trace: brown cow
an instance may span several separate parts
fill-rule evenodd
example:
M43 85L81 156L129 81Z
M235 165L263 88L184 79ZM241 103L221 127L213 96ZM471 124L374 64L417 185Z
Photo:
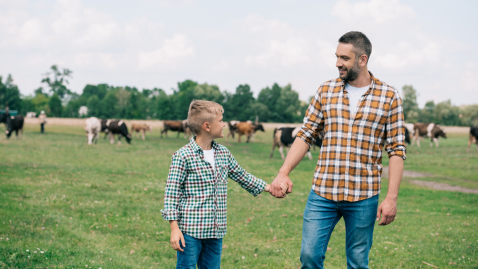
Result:
M430 147L434 146L433 145L433 141L434 141L437 148L439 145L439 137L447 138L446 134L442 127L440 125L432 123L415 123L414 126L414 137L412 143L413 146L413 141L416 141L418 146L420 146L420 138L423 137L430 137L431 139Z
M142 137L142 140L145 140L145 132L147 131L152 132L152 127L144 123L133 123L131 127L131 133L136 132L136 137L138 137L138 133L141 133Z
M184 121L164 121L163 123L164 127L162 132L161 130L161 139L163 135L163 133L166 133L166 138L168 130L175 131L179 132L178 133L177 138L179 137L179 133L182 132L184 133L186 139L188 139L191 133L189 127L188 129L187 120L182 120Z
M240 121L234 120L228 122L229 129L229 133L227 134L226 139L228 141L229 136L232 136L233 140L234 138L234 134L237 133L237 129L236 125L241 122ZM251 138L251 141L254 141L254 136L255 132L260 131L265 132L263 125L258 123L256 124L255 124L251 121L246 121L246 123L251 123L254 129L254 133L253 131Z
M478 126L472 126L470 129L470 133L469 137L468 148L467 152L469 153L471 144L473 143L477 144L477 151L478 149Z
M246 135L247 137L247 143L249 143L251 137L255 130L255 128L252 123L248 122L240 122L235 125L237 134L238 134L238 143L240 143L241 137L242 135Z

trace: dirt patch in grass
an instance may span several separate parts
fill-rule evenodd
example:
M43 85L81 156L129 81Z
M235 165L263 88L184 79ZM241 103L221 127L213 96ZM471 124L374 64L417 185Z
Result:
M412 180L408 181L416 185L438 190L453 191L465 193L473 193L478 194L478 190L474 189L466 188L458 186L453 186L449 184L431 181ZM419 172L404 170L403 175L404 178L411 178L430 177L434 177L434 175ZM384 167L382 175L385 179L389 177L389 172L388 167Z

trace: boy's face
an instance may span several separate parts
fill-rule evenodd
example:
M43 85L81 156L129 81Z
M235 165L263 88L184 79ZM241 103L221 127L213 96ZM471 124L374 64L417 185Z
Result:
M223 121L223 117L222 113L219 113L213 120L210 124L209 122L209 133L212 137L213 139L218 138L222 138L224 137L223 130L225 128L225 124Z

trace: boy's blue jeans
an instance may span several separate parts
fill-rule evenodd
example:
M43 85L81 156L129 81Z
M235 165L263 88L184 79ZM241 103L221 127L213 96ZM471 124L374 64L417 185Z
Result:
M357 202L346 202L348 201L337 202L323 198L311 190L308 199L304 213L304 217L300 260L302 264L302 268L324 268L323 263L329 240L335 226L343 215L346 228L346 245L347 267L356 269L363 268L368 268L369 258L369 252L372 245L374 226L377 212L379 195Z
M213 238L211 239L197 239L186 234L183 234L185 241L186 246L185 248L180 240L180 245L184 252L177 251L177 269L196 269L196 264L198 269L219 269L221 260L222 248L222 238L218 239Z

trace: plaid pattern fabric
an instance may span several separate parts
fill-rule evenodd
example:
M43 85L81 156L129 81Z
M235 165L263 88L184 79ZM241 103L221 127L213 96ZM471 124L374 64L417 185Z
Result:
M297 136L310 145L314 143L319 132L324 130L325 134L314 176L312 189L319 195L329 200L354 202L366 199L379 194L381 189L382 157L382 152L384 145L389 157L396 156L406 159L404 119L401 99L397 91L390 86L377 79L371 74L372 82L368 91L361 97L357 111L349 112L349 101L344 81L338 78L326 82L320 86L307 111L301 130Z
M227 181L228 177L240 184L240 186L256 197L266 188L266 182L248 173L240 166L227 148L213 141L212 146L215 151L215 160L216 170L213 171L211 164L204 160L203 150L198 146L194 136L189 143L173 154L165 191L164 204L164 210L161 210L163 218L167 220L178 220L179 227L182 232L199 239L216 238L225 237L227 225Z

